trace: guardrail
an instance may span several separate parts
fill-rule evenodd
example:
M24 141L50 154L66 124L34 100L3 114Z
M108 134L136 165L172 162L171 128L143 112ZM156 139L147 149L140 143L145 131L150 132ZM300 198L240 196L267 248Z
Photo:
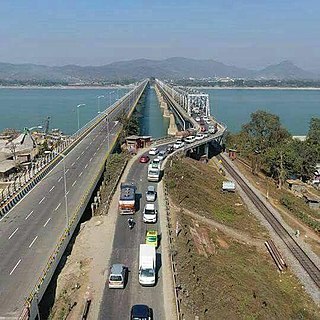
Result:
M169 237L170 258L172 273L174 288L175 301L177 317L178 320L182 320L183 318L182 312L181 309L181 299L179 299L179 294L177 282L177 278L176 265L174 258L174 252L175 252L173 243L174 243L173 235L173 231L170 212L170 204L169 200L167 186L165 182L164 184L164 191L166 207L166 212L167 222Z
M103 111L87 123L70 137L62 144L60 145L48 155L44 158L40 159L35 166L35 169L26 172L23 179L19 179L20 183L16 186L14 182L12 191L12 187L8 186L7 190L2 190L1 194L0 211L0 216L4 215L9 211L51 170L62 158L59 154L62 153L68 153L92 130L102 121L106 118L128 98L136 94L140 96L144 89L148 81L146 79L135 88L129 92L107 109Z
M105 168L105 163L109 155L114 148L120 133L120 131L116 136L113 142L102 161L103 165L95 176L91 180L88 185L89 186L80 200L78 205L71 214L71 218L67 226L58 240L58 242L50 256L43 270L34 287L31 291L26 301L22 311L18 319L20 320L35 319L39 314L38 303L41 299L50 282L54 272L70 240L74 231L76 228L91 196ZM128 116L132 113L144 90L148 81L144 81L138 88L138 93L135 97L134 101Z

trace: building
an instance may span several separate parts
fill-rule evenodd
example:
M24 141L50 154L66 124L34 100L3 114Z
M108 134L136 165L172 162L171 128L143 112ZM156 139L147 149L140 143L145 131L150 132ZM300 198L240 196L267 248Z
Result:
M126 149L131 153L136 153L138 149L147 147L151 145L151 136L141 136L133 135L131 136L130 136L125 139Z
M306 202L309 206L311 208L316 210L320 208L320 197L314 195L307 193L309 194L305 193L307 194L304 194L304 198Z

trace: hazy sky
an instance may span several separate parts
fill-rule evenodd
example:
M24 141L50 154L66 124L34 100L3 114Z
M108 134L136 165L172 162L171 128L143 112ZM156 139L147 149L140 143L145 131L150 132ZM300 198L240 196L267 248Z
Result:
M244 67L257 68L289 59L302 68L320 70L320 1L316 0L297 1L293 0L171 0L86 0L40 0L0 0L0 61L5 62L20 63L27 62L54 65L70 64L99 65L115 61L139 58L152 58L159 59L176 56L180 56L204 59L211 58L225 63Z

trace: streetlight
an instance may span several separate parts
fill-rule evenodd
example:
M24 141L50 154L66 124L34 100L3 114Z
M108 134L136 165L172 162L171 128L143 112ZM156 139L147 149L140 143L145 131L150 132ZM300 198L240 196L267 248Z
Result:
M99 95L98 97L97 95L98 103L98 113L100 113L100 98L105 98L105 96L103 95Z
M111 94L115 93L113 92L115 91L111 91L107 94L109 94L109 108L111 105Z
M77 110L77 115L78 127L78 131L80 129L80 125L79 112L79 108L83 106L85 106L85 104L80 104L76 106Z

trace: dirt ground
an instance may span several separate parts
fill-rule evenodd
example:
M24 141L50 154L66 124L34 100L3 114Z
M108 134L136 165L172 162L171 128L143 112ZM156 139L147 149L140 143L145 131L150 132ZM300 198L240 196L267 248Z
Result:
M268 233L249 211L237 194L226 194L220 192L223 179L218 173L215 167L203 164L190 159L183 158L174 160L171 168L166 172L166 180L171 200L171 214L175 224L179 225L179 233L175 240L175 244L178 279L179 294L181 298L183 316L185 320L207 319L318 319L320 310L302 288L300 283L290 270L279 273L272 259L264 246L264 241L270 238Z

